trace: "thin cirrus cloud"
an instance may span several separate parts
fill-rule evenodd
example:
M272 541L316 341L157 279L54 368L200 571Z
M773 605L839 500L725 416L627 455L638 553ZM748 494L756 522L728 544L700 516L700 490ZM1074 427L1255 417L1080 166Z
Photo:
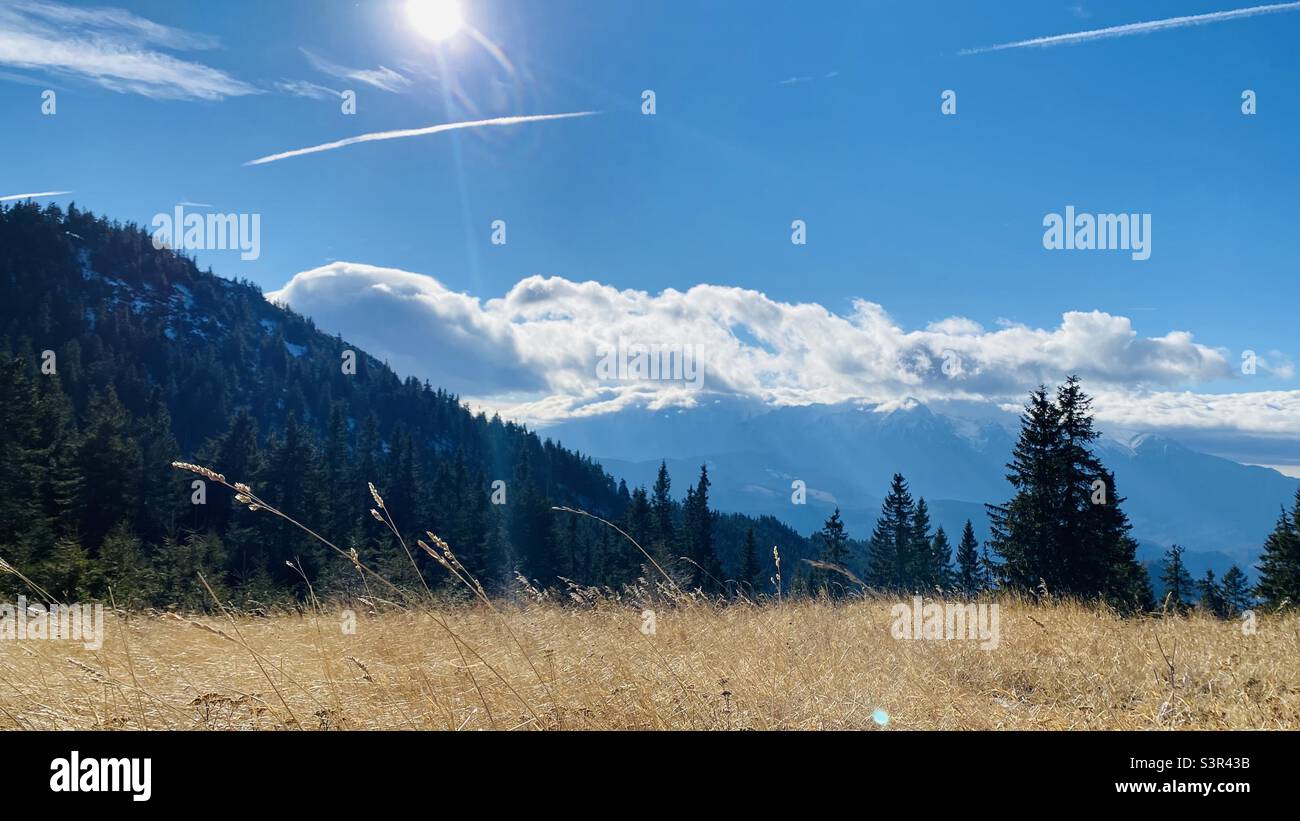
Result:
M72 191L46 191L44 192L37 192L0 196L0 202L4 202L58 196L61 196L73 193Z
M274 84L277 90L294 96L320 100L325 99L340 98L341 92L325 86L307 81L283 80Z
M1048 47L1144 34L1157 31L1203 25L1269 14L1300 10L1300 2L1287 2L1193 15L1120 25L1087 31L1048 36L959 51L960 55L972 55L1028 47Z
M351 68L338 64L319 56L305 48L299 48L313 68L322 73L335 78L356 81L392 93L397 93L407 90L412 84L411 79L399 72L381 65L372 69L361 69Z
M180 59L158 50L182 51L207 50L219 45L215 38L165 26L118 8L82 8L35 0L0 3L0 66L82 79L113 91L161 99L212 100L258 93L258 89L219 69L197 62Z
M600 113L595 111L552 114L509 116L478 120L448 123L413 129L404 129L369 133L308 147L272 154L246 162L245 166L260 165L300 156L334 150L361 143L430 135L454 130L487 127L496 127L590 116Z
M1300 438L1300 391L1195 393L1195 385L1237 378L1229 352L1197 343L1187 331L1142 337L1129 318L1096 311L1067 311L1055 328L1037 328L1008 322L991 330L968 318L950 317L913 330L902 327L879 304L858 299L847 314L837 314L816 303L782 303L752 289L707 284L653 293L555 277L529 276L502 297L485 301L447 288L431 276L343 261L299 273L267 298L287 305L388 361L401 373L429 380L510 417L539 426L638 407L687 407L719 397L736 397L772 405L867 403L885 407L904 401L970 400L1015 408L1033 385L1058 382L1065 374L1078 373L1096 396L1099 420L1140 430L1188 429ZM692 345L704 369L703 391L693 391L680 383L602 379L597 371L601 351L617 347L620 338L639 344ZM1259 362L1259 370L1284 378L1291 365L1278 355Z

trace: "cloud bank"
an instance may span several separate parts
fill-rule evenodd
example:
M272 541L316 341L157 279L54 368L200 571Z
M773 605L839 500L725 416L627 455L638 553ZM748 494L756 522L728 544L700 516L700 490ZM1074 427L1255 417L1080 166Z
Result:
M520 281L503 297L484 301L446 288L431 276L344 261L297 274L268 300L284 303L384 359L400 373L430 380L484 406L537 425L635 407L693 406L720 396L744 397L775 405L857 402L891 405L907 400L976 400L1018 408L1029 388L1077 372L1095 397L1099 420L1135 430L1185 428L1300 438L1300 391L1197 394L1191 386L1235 377L1237 361L1229 352L1197 343L1189 332L1142 337L1129 318L1096 311L1070 311L1052 329L1007 324L992 330L962 316L945 318L920 329L903 329L879 304L857 299L849 313L840 316L817 304L778 302L755 290L713 285L651 293L553 277L531 276ZM634 343L693 347L705 369L702 391L677 381L620 380L598 370L599 362L621 339Z

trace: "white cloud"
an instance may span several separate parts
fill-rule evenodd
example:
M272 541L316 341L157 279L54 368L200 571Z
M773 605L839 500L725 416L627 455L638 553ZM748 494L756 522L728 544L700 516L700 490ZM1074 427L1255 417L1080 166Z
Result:
M952 335L978 335L984 332L983 327L978 323L966 318L953 316L936 322L932 322L927 325L927 331Z
M1218 430L1300 438L1300 391L1197 394L1190 387L1235 376L1228 352L1197 343L1188 332L1141 337L1129 318L1094 311L1065 313L1054 329L1009 323L991 331L968 319L953 316L913 331L899 326L880 305L859 299L847 315L838 315L817 304L777 302L754 290L712 285L654 293L538 275L521 280L501 298L482 300L447 289L430 276L354 263L337 262L298 275L269 297L313 317L318 324L388 360L400 373L424 378L473 400L476 404L536 424L636 407L689 407L729 394L773 404L809 404L854 401L892 405L913 400L973 400L1018 407L1030 387L1078 373L1095 396L1099 420L1124 428ZM616 346L619 337L644 344L693 345L704 363L703 391L681 383L608 380L596 375L602 346Z
M516 340L510 324L484 310L478 299L447 290L432 278L402 271L353 263L338 262L296 275L282 290L266 294L269 300L297 307L311 305L314 320L325 329L342 331L348 340L387 362L401 374L428 377L439 385L460 391L471 387L480 392L538 391L547 385L516 347ZM362 324L355 322L357 316L369 317L372 321Z
M220 40L212 36L190 32L156 23L121 9L102 7L75 7L37 0L20 0L10 3L12 7L31 17L41 18L60 25L123 32L139 42L153 44L172 49L189 50L201 50L217 48Z
M1198 394L1188 391L1119 391L1104 389L1095 392L1098 417L1113 426L1138 430L1220 430L1290 439L1300 439L1300 391L1264 391L1224 394Z
M402 92L412 85L412 81L401 73L381 65L372 69L360 69L350 68L333 62L321 57L302 47L300 50L315 69L320 72L338 79L346 79L365 84L392 93Z
M1121 25L1086 31L1040 37L979 48L961 50L960 55L970 55L1027 47L1047 47L1150 33L1156 31L1202 25L1267 14L1300 10L1300 2L1286 2L1194 15L1183 16Z
M338 99L342 93L328 87L307 81L289 80L283 80L275 83L275 88L280 91L291 95L313 99Z
M203 50L217 46L215 38L162 25L117 8L78 8L53 3L24 1L0 4L0 65L82 78L116 92L138 94L154 98L219 100L225 97L258 93L258 89L216 68L166 55L154 48L173 50Z

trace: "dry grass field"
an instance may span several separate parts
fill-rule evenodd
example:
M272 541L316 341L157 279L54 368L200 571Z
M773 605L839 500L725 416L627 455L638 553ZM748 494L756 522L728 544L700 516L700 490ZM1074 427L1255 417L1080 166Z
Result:
M892 599L721 604L690 602L656 610L654 635L643 633L641 609L601 598L581 605L476 603L358 615L353 634L342 630L341 606L304 614L205 616L107 614L104 646L95 652L68 641L0 641L0 729L498 729L1029 729L1300 728L1300 617L1260 615L1254 635L1244 635L1240 625L1202 616L1122 619L1093 606L1001 601L999 647L983 651L976 641L896 640L890 633Z

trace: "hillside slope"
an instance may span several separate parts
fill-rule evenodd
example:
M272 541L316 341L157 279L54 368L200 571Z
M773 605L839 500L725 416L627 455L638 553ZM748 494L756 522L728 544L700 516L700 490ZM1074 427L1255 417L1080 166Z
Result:
M396 575L409 572L409 561L371 517L367 481L378 485L407 540L430 528L449 540L468 566L498 588L512 583L515 570L550 584L561 574L588 583L620 583L638 568L625 545L588 520L575 524L553 514L551 505L568 505L614 518L625 510L630 496L597 463L513 423L470 413L453 394L399 375L374 358L315 328L311 320L267 302L258 287L200 271L185 256L154 248L146 232L76 210L26 204L0 210L0 351L5 371L4 452L0 459L0 554L66 594L101 593L113 580L149 601L203 598L190 571L207 568L224 586L265 597L287 589L302 593L302 577L284 563L300 561L314 584L350 584L350 567L283 522L235 508L225 488L207 487L206 504L194 504L192 479L167 467L176 458L199 462L256 487L265 498L345 547L352 546ZM722 526L717 550L733 556L742 535ZM504 482L504 505L489 501L496 481ZM423 574L436 580L441 569L421 566Z

